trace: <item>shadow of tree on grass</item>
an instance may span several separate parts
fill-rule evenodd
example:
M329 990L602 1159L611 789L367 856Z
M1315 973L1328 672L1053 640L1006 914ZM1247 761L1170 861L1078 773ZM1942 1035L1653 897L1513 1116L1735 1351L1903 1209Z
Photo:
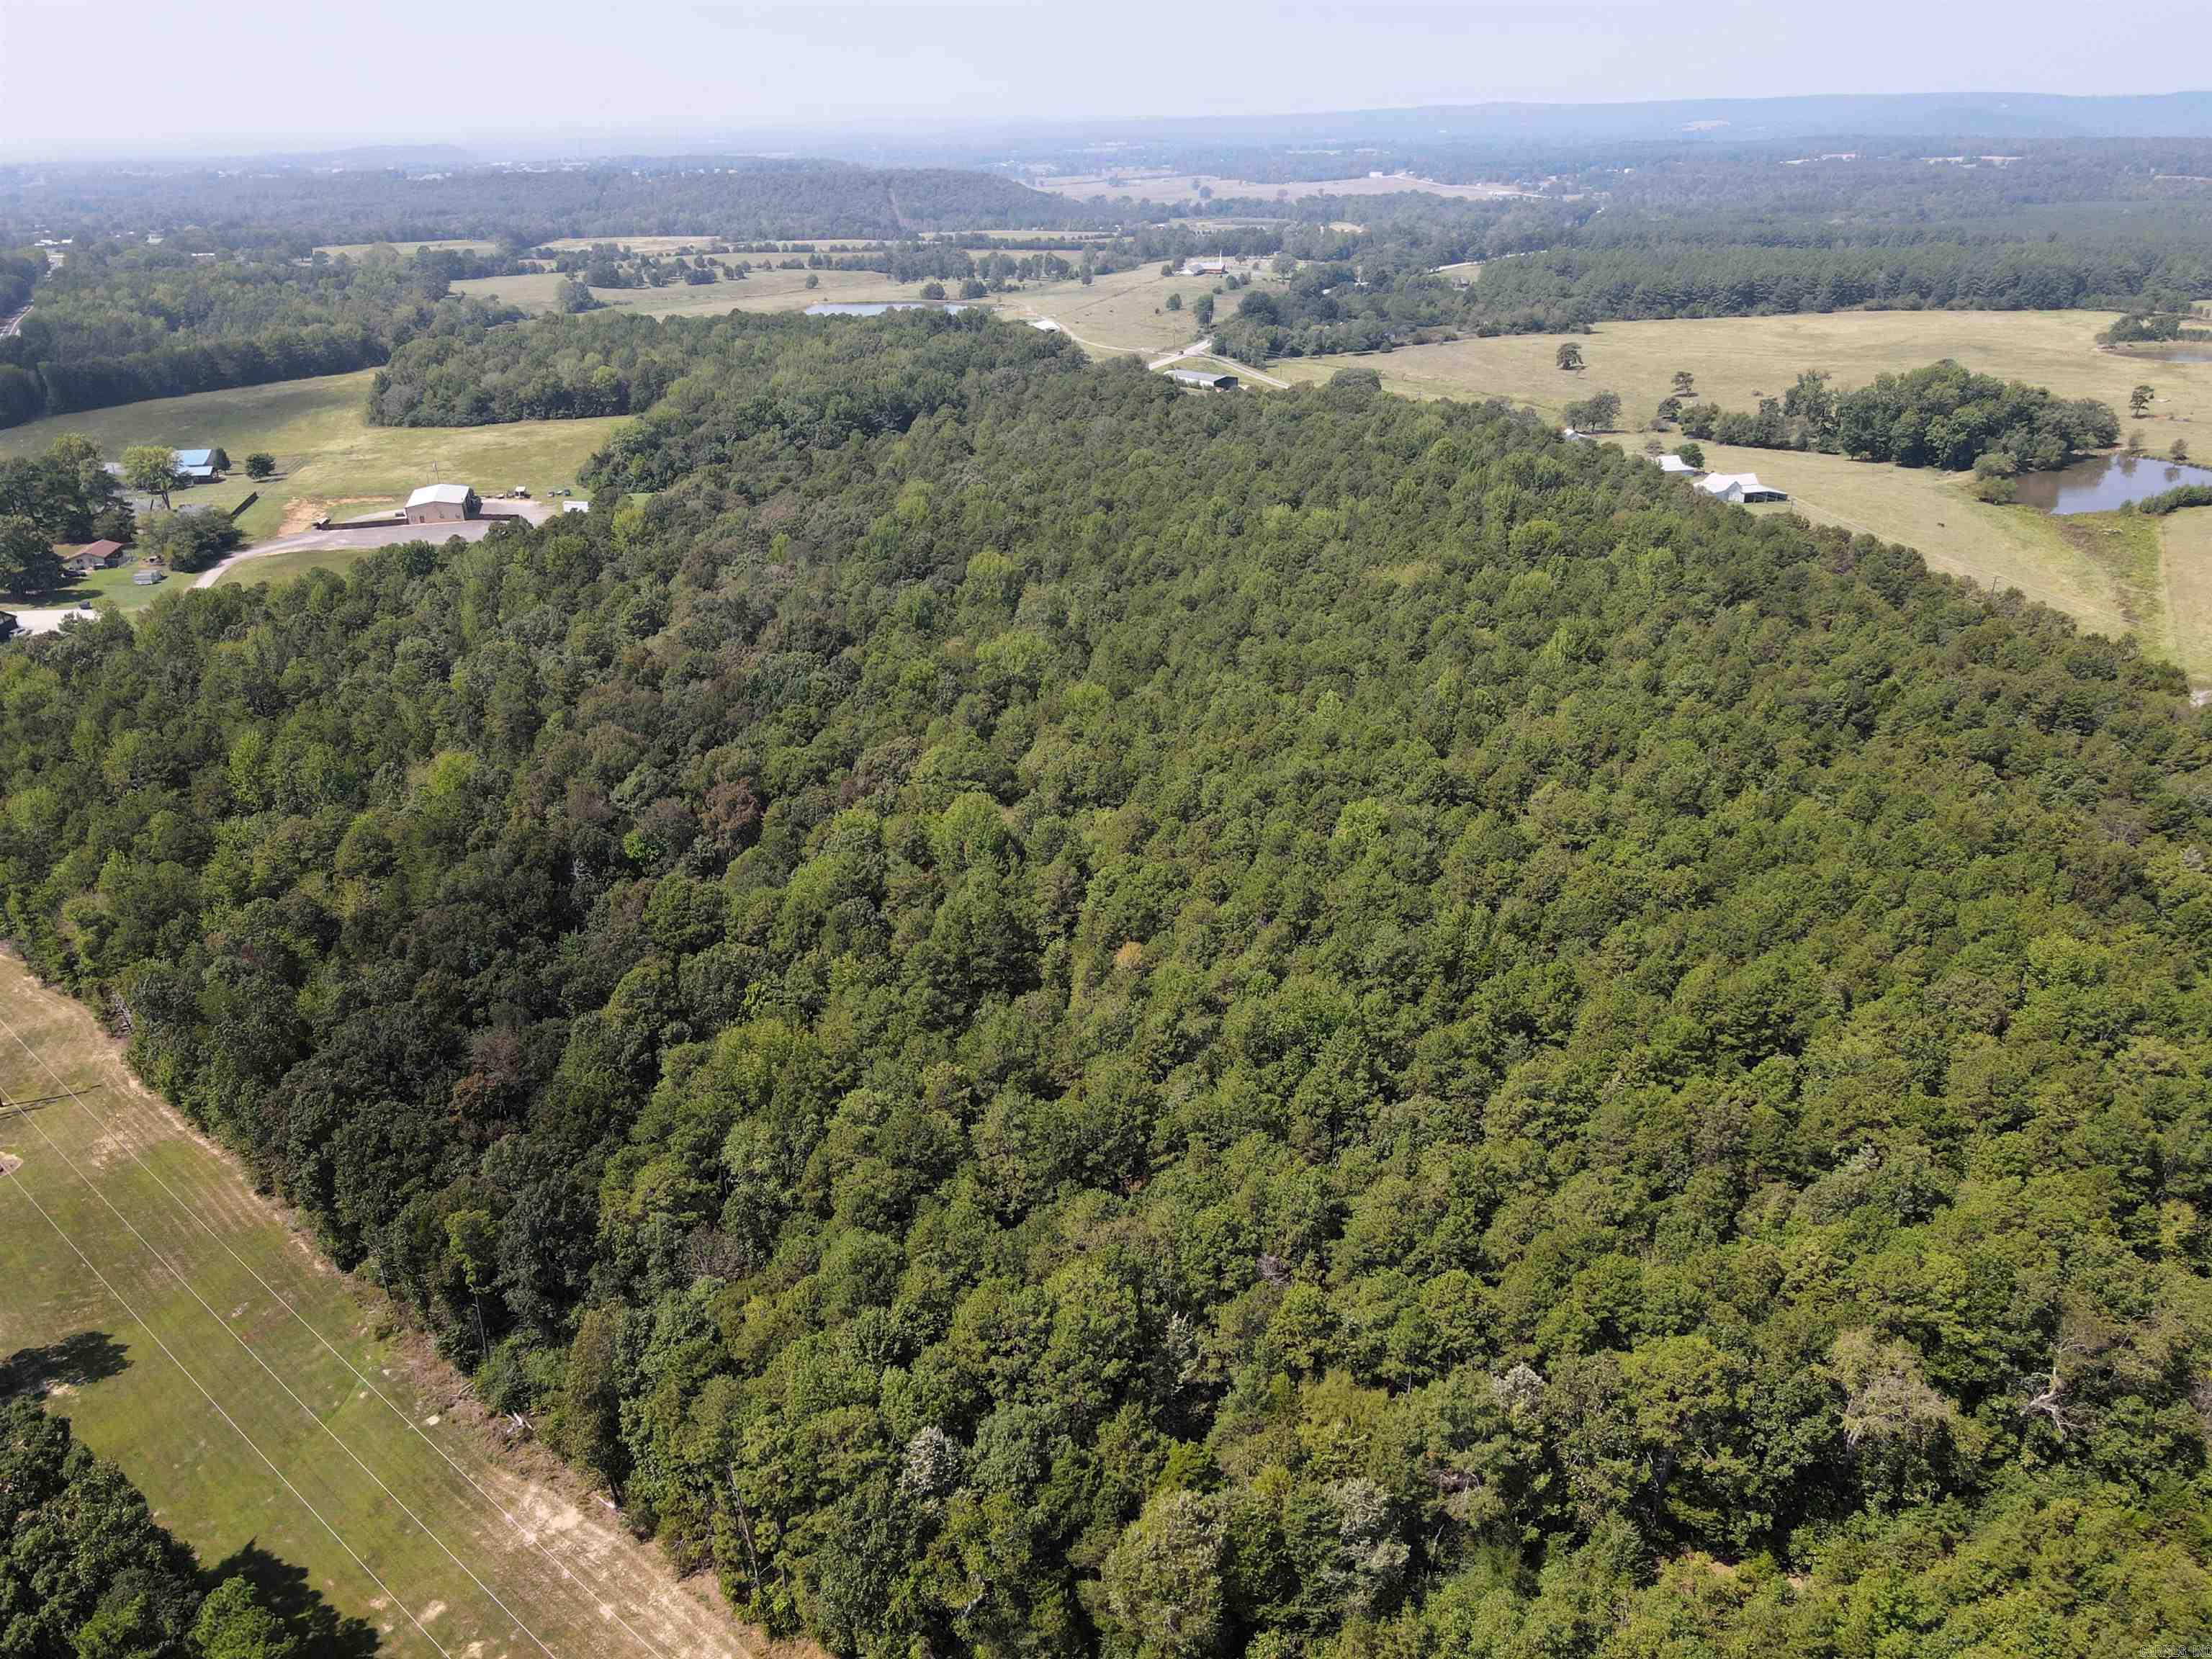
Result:
M234 1576L244 1576L252 1585L259 1601L284 1622L302 1655L331 1656L333 1659L368 1659L379 1648L379 1635L374 1626L365 1620L340 1614L309 1583L305 1570L268 1552L251 1540L234 1553L204 1573L204 1586L210 1591Z
M118 1375L129 1366L126 1347L106 1332L85 1330L51 1344L20 1348L0 1361L0 1400L21 1393L40 1398L58 1385L85 1386Z

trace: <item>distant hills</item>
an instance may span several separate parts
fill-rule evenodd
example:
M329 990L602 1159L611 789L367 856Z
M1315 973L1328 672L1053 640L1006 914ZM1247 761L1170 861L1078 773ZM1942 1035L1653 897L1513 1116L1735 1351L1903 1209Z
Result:
M2076 96L2044 94L1877 94L1577 104L1501 102L1258 117L1200 118L1102 124L1114 133L1156 141L1186 138L1256 144L1319 141L1557 138L1668 139L1702 134L1736 141L1846 135L1873 137L2212 137L2212 90L2163 94Z

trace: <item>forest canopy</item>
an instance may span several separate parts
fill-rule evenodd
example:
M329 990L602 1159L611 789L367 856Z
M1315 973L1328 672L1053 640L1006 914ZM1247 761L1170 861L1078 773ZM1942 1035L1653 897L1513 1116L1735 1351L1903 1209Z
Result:
M7 931L40 971L128 1018L132 1061L427 1322L496 1407L524 1412L748 1613L853 1655L2084 1655L2211 1641L2212 1186L2212 729L2177 672L2028 603L1932 577L1910 551L1689 496L1640 461L1498 408L1398 401L1358 377L1273 397L1202 398L979 315L876 319L737 318L598 462L592 510L459 548L394 547L335 574L179 594L0 653L0 891Z

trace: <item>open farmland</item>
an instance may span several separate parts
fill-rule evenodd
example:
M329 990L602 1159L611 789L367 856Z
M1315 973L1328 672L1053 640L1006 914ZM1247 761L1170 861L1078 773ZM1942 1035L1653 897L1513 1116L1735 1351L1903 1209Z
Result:
M326 512L357 516L398 505L416 485L441 478L468 482L487 495L520 483L542 497L554 487L574 486L577 471L618 423L619 416L451 428L393 428L369 426L363 415L373 370L351 374L203 393L45 419L0 432L0 456L38 452L64 431L83 433L112 459L131 444L221 446L239 465L248 453L263 450L277 459L279 475L257 485L239 471L218 484L177 493L177 507L230 507L257 491L259 499L238 520L250 543L302 526ZM107 594L121 605L149 603L163 588L133 588L125 571L107 574Z
M1562 372L1553 363L1561 335L1525 335L1463 339L1362 357L1286 361L1274 370L1288 380L1324 379L1336 368L1357 361L1379 369L1388 386L1418 396L1501 397L1558 418L1565 404L1606 387L1620 393L1631 422L1647 420L1679 368L1695 374L1698 397L1732 408L1753 408L1759 394L1780 395L1803 369L1826 370L1844 388L1950 356L1975 370L2047 386L2060 396L2099 398L2120 411L2124 425L2142 425L2151 448L2162 450L2175 438L2212 428L2212 362L2166 362L2096 347L2094 336L2115 319L2112 313L2079 311L2007 312L1894 311L1603 324L1575 338L1588 364L1578 374ZM2148 419L2134 422L2127 415L2129 391L2147 380L2160 394Z
M1743 410L1783 392L1802 369L1827 369L1844 388L1950 356L1974 369L2049 386L2060 396L2100 398L2154 450L2212 431L2212 362L2162 362L2097 348L2094 337L2113 319L2098 313L1894 312L1607 324L1577 338L1588 365L1579 374L1559 371L1553 360L1561 336L1533 335L1462 340L1364 356L1279 360L1268 371L1291 382L1316 380L1355 362L1378 370L1387 388L1416 397L1502 398L1559 421L1567 403L1607 388L1622 395L1626 422L1638 426L1667 393L1676 369L1692 373L1698 397ZM2135 632L2146 650L2181 662L2194 676L2212 680L2212 580L2198 604L2193 572L2172 572L2187 538L2167 533L2162 572L2152 541L2099 521L2065 523L2025 507L1991 507L1972 498L1965 476L1863 463L1833 455L1706 445L1707 465L1716 471L1753 471L1790 494L1790 510L1917 548L1932 568L2000 588L2014 587L2104 633ZM2146 380L2160 393L2148 417L2135 422L2126 413L2130 389ZM1628 430L1615 441L1638 449L1646 434Z
M2212 686L2212 509L2197 508L2176 512L2156 520L2166 600L2172 622L2179 659L2196 686Z
M25 1109L1 1118L0 1236L8 1241L9 1292L0 1299L0 1350L59 1378L49 1398L94 1451L117 1461L204 1565L304 1573L307 1593L376 1628L385 1655L592 1659L596 1656L740 1656L750 1651L726 1613L699 1585L679 1585L658 1554L635 1543L601 1503L532 1443L512 1449L457 1376L398 1326L383 1298L332 1267L277 1208L257 1197L240 1168L131 1078L84 1008L43 988L10 957L0 959L0 1097Z
M1221 279L1213 276L1163 277L1156 263L1094 278L1087 287L1078 279L1029 285L991 301L1000 314L1014 320L1052 319L1094 356L1135 353L1149 356L1172 350L1192 342L1201 332L1191 308L1200 297L1214 292ZM1170 294L1181 294L1185 308L1170 312L1165 307ZM1237 295L1224 294L1215 301L1224 312L1234 305ZM1262 276L1259 285L1265 286L1273 279Z

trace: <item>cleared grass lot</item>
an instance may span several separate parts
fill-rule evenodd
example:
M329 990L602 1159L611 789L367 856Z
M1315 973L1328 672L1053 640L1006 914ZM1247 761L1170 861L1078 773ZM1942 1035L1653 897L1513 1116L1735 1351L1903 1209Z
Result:
M621 421L617 417L447 428L370 427L363 415L374 370L164 399L33 422L0 434L0 456L35 453L64 431L86 434L112 459L133 444L222 447L239 466L248 453L264 451L277 459L279 476L258 485L238 471L221 483L176 493L174 506L230 507L258 491L259 498L237 521L250 544L299 527L329 511L348 517L394 506L421 483L447 479L469 483L488 495L520 483L542 498L555 487L574 487L577 471ZM106 573L91 583L123 609L144 605L176 583L132 588L127 570ZM341 552L312 561L329 568L353 562Z
M399 1328L380 1296L333 1268L278 1209L257 1196L235 1164L128 1077L110 1043L81 1006L40 988L14 958L0 958L0 1097L40 1105L0 1118L0 1224L10 1277L0 1305L0 1357L39 1349L87 1357L47 1398L94 1450L121 1463L164 1521L210 1566L253 1547L305 1572L305 1587L343 1615L368 1621L388 1656L741 1656L753 1650L702 1585L678 1583L659 1554L635 1543L580 1484L533 1444L510 1450L457 1376Z

